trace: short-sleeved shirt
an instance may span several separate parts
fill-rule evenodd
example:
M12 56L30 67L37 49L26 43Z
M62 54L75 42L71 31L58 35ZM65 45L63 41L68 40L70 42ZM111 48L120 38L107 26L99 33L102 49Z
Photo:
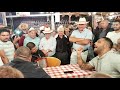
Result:
M80 30L74 30L71 35L71 37L81 38L88 39L92 40L92 36L93 36L91 31L85 28L83 31L83 32L78 31ZM73 47L75 50L79 48L81 46L85 49L87 49L90 45L91 44L85 45L81 45L74 43L73 42Z
M12 61L14 58L14 53L15 49L13 43L11 41L3 42L0 40L0 50L4 50L5 54L9 60L10 61Z
M120 32L118 33L117 34L114 30L113 32L109 32L106 37L110 38L114 44L117 44L117 41L120 37Z
M33 40L31 37L27 36L24 40L24 46L26 46L28 42L32 42L36 45L37 49L39 47L40 39L39 37L35 37Z
M94 68L95 66L95 70L98 72L102 72L110 75L114 77L120 77L120 55L115 53L112 52L114 51L109 51L101 57L98 56L94 58L90 61L89 60L89 64L93 66Z

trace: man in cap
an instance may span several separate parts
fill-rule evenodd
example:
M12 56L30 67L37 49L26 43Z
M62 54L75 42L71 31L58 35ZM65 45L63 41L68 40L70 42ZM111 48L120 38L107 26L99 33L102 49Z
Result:
M87 50L90 46L90 42L92 39L92 32L86 28L87 24L88 23L84 17L82 18L81 19L80 17L79 22L76 23L78 28L77 30L74 30L69 38L69 41L72 42L73 42L72 50L73 48L70 61L70 64L77 64L77 54L76 50L81 47L85 48L84 49L82 53L81 52L83 60L86 61L88 50Z
M56 39L50 34L54 31L50 29L50 27L47 28L45 28L43 32L45 35L46 36L42 38L40 42L39 48L45 55L46 56L53 56L55 54L56 46Z
M28 31L28 36L25 37L24 42L24 46L26 46L28 42L33 42L38 49L38 47L40 42L40 38L36 36L37 30L35 28L31 27Z

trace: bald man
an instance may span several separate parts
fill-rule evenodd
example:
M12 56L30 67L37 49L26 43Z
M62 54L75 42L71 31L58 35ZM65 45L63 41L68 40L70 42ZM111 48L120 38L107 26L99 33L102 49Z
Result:
M31 57L32 57L30 49L27 47L22 46L18 48L15 53L15 57L14 55L15 59L8 65L10 65L15 68L19 70L23 73L25 78L50 78L50 76L41 68L39 68L32 63L31 61Z

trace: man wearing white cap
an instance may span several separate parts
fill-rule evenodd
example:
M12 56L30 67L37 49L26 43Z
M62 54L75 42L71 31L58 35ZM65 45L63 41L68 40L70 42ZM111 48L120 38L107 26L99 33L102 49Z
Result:
M42 38L40 42L39 49L44 53L46 57L49 56L53 56L55 54L56 46L56 39L53 37L52 37L51 33L54 31L49 28L51 27L46 28L46 26L43 32L45 35L46 36Z
M79 22L76 23L78 28L78 30L74 30L71 35L69 39L70 42L73 42L72 51L70 62L70 64L77 64L77 54L76 50L81 47L85 50L82 52L82 57L85 62L86 62L87 54L88 54L88 50L87 49L89 48L90 44L90 40L92 40L92 32L86 28L88 22L87 22L85 18L81 18L80 17Z
M28 32L28 36L25 37L24 42L24 46L26 46L28 42L32 42L36 45L37 49L39 46L40 38L36 36L37 30L35 28L31 27Z

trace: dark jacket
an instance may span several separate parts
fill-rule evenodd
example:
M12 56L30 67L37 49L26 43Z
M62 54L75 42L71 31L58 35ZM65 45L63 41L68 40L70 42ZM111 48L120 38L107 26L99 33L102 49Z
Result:
M21 71L23 74L25 78L50 78L50 76L41 68L36 66L31 62L25 61L21 59L17 58L15 59L10 63L12 63L12 67L13 67Z
M36 62L34 61L41 57L45 57L45 55L42 51L38 49L35 53L32 54L32 58L31 61L34 62Z
M64 36L62 37L64 38L60 38L58 34L58 37L56 39L57 43L56 47L56 51L55 56L59 59L61 60L61 65L69 64L70 63L69 56L69 50L70 48L69 47L70 43L68 38Z
M93 30L93 34L94 34L94 40L93 40L94 44L97 40L100 39L100 35L102 33L103 30L102 30L102 28L99 28L97 27L95 30ZM114 31L114 29L109 27L105 30L105 35L103 37L106 37L106 36L108 32ZM102 37L101 37L102 38Z

